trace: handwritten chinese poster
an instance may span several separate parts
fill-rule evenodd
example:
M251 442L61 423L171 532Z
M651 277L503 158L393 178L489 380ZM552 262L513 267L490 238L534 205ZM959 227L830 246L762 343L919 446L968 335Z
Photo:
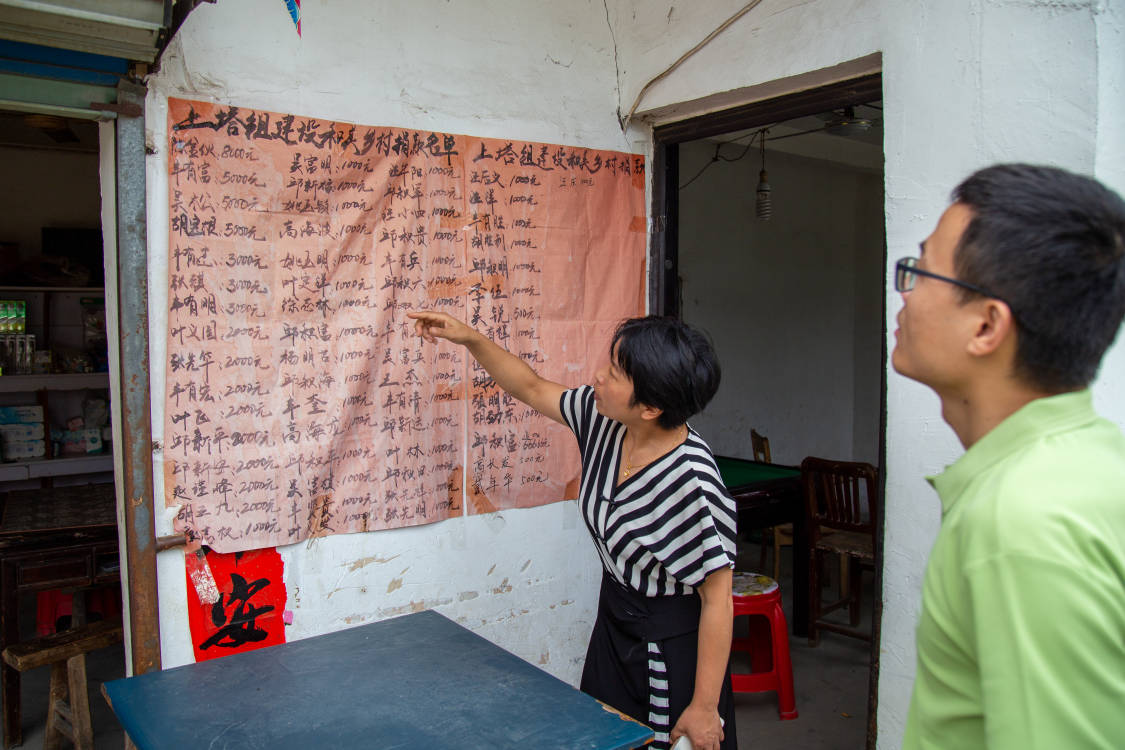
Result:
M587 382L606 354L617 321L643 312L644 159L625 153L332 122L215 104L169 99L170 237L165 441L167 504L179 508L178 527L221 553L287 544L326 534L384 529L441 520L454 515L537 505L574 496L580 464L572 434L505 395L461 348L445 342L431 346L414 337L410 309L437 309L467 321L548 378L571 386Z

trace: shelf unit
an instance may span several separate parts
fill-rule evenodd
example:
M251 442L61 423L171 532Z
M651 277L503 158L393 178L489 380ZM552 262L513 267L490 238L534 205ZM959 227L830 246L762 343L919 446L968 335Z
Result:
M113 457L111 451L100 454L37 459L0 463L0 482L38 480L49 483L55 477L113 471ZM30 393L35 394L37 402L44 407L45 417L49 426L49 392L110 389L109 375L105 372L63 374L0 375L0 394ZM50 346L50 296L58 294L93 296L104 295L104 288L97 287L0 286L0 298L20 298L32 295L44 295L42 326L45 333L40 340L40 347Z
M110 388L108 373L98 373L58 374L8 375L0 376L0 393L31 392L46 390L51 391L60 391L90 389L106 389Z
M104 295L105 291L104 287L80 287L58 286L6 286L0 285L0 294L46 293L50 294L57 293L79 294L86 295Z
M0 482L50 478L78 474L108 472L113 470L113 457L111 452L87 456L67 457L12 462L0 464Z

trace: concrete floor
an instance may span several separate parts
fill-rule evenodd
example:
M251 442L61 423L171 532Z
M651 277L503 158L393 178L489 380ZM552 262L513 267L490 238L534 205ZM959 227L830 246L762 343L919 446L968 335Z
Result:
M772 693L735 695L739 746L745 750L862 750L865 744L869 656L869 646L866 642L830 633L823 633L818 647L810 648L806 638L789 637L799 718L782 722L778 717L776 696ZM121 644L89 654L87 661L89 695L96 748L124 749L124 734L100 691L100 683L124 677L124 653ZM22 689L24 748L34 750L42 749L50 668L44 667L24 673ZM791 578L789 548L782 551L781 583L786 614L790 612ZM739 548L739 570L757 570L759 558L758 546L750 542ZM29 598L21 604L22 624L25 637L34 636L34 598ZM865 602L870 602L870 579L867 575ZM766 563L772 567L772 558Z
M101 683L125 676L124 645L119 644L87 654L87 679L95 748L119 750L125 747L125 735L100 691ZM45 666L23 673L21 686L23 743L21 747L27 750L42 750L43 744L50 674L50 667ZM21 635L25 638L35 637L35 596L20 597ZM71 747L64 738L63 747Z
M744 750L864 750L866 739L870 644L866 641L822 631L818 647L809 647L807 638L789 636L798 719L782 721L778 718L776 697L773 693L735 694L738 746ZM786 616L790 617L792 588L791 567L791 548L782 548L780 582ZM758 545L740 543L737 570L756 571L760 560ZM872 584L871 575L864 575L865 616L860 626L869 627ZM825 600L834 598L836 581L824 592ZM767 557L768 573L772 573L772 550ZM846 622L846 614L839 611L840 619Z

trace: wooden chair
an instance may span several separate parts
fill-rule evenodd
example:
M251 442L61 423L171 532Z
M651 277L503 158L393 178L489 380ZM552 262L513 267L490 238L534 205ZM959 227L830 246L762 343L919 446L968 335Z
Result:
M787 546L791 547L794 542L794 530L791 522L773 527L762 528L761 535L762 539L760 553L759 570L765 571L766 552L772 541L773 555L773 565L772 572L774 581L779 580L780 568L780 554L781 548ZM772 463L769 439L751 429L751 441L753 457L756 462Z
M780 527L766 527L761 530L760 557L758 569L764 572L765 566L767 549L772 537L774 550L773 580L777 581L779 572L778 559L778 552L779 548L777 532ZM753 460L759 462L772 463L769 440L751 428L751 443ZM785 524L789 529L789 540L788 544L792 545L792 524Z
M769 439L751 429L751 438L752 454L755 461L767 463L772 463L771 457Z
M871 632L858 629L862 604L861 570L865 567L875 569L875 531L878 526L878 501L876 493L876 468L867 463L834 461L809 456L801 464L805 503L806 524L808 529L809 611L808 637L810 646L818 645L820 629L866 640L871 640ZM853 582L846 594L841 586L841 599L826 606L821 603L820 558L825 553L843 556L847 562L847 576ZM849 625L825 621L823 615L845 606L849 607Z
M122 624L103 620L8 646L2 653L2 660L20 672L49 664L51 668L47 718L43 744L44 750L55 750L60 747L63 737L68 738L78 750L93 750L93 738L86 678L86 653L123 641Z
M794 543L794 533L793 524L787 523L772 527L763 528L761 532L761 544L759 566L759 570L765 571L766 552L772 541L773 555L773 565L772 572L774 581L779 580L780 570L780 552L782 547L791 547ZM751 429L751 441L753 457L756 462L772 463L769 439Z

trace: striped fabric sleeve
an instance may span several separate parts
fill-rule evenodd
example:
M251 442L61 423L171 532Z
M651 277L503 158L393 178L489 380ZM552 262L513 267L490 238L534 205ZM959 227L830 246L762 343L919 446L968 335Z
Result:
M736 537L733 503L727 496L708 487L707 482L696 480L696 484L689 496L692 509L676 529L670 529L664 544L652 551L665 569L678 581L694 588L700 585L709 574L722 568L734 566Z
M594 409L593 394L592 387L584 385L564 391L560 397L560 409L563 419L577 437L580 446L586 446Z

